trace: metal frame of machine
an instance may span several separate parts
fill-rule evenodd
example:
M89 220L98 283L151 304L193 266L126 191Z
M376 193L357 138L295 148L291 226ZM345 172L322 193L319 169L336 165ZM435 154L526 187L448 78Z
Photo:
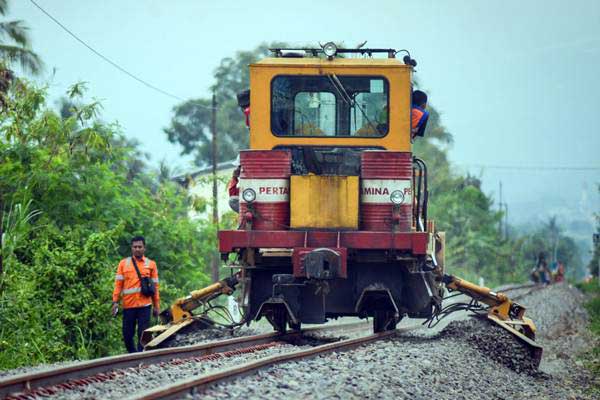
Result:
M385 53L389 58L340 58L338 54L351 52L326 46L322 49L273 49L275 56L250 65L250 150L241 152L241 188L240 229L219 232L219 250L225 260L233 253L238 257L245 292L242 305L249 320L266 317L277 330L285 330L286 324L296 329L303 323L324 323L327 319L343 316L373 317L375 330L393 329L403 316L428 317L441 305L442 283L434 277L443 274L442 253L443 242L431 223L426 222L427 197L421 161L413 160L410 135L410 110L414 61L409 57L401 61L395 58L397 51L390 49L362 49L352 52L367 55ZM279 76L326 77L331 81L336 99L336 111L341 112L345 93L348 105L364 88L344 88L343 82L346 77L376 77L387 80L387 116L385 135L353 135L349 132L333 135L308 136L295 134L279 135L273 133L272 82ZM318 171L296 167L311 157L323 160ZM292 95L303 90L291 81ZM345 168L327 165L338 162L348 164ZM350 188L352 177L357 177L358 186ZM329 222L324 226L316 226L322 219ZM297 51L304 51L307 56L298 57ZM340 209L350 210L338 217ZM285 51L293 52L292 57L286 57ZM390 198L392 191L400 201Z

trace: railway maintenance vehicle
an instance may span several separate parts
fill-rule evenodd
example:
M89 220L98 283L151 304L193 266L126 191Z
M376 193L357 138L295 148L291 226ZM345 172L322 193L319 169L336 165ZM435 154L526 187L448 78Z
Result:
M427 164L412 153L412 144L415 139L411 125L414 61L408 51L389 49L342 49L330 42L320 48L272 49L273 55L249 66L250 85L249 102L240 105L249 109L249 149L240 151L239 204L239 228L218 232L219 252L232 270L232 276L177 302L165 315L167 325L151 328L146 340L153 347L193 320L192 309L221 294L230 294L236 285L240 286L243 323L266 318L275 330L300 329L302 324L320 324L339 317L372 318L374 332L394 329L403 317L430 319L442 314L444 289L459 291L486 305L488 318L510 332L528 347L536 358L541 357L541 347L534 342L535 326L524 314L526 309L503 295L446 274L444 266L444 235L428 217ZM397 54L406 54L401 61Z

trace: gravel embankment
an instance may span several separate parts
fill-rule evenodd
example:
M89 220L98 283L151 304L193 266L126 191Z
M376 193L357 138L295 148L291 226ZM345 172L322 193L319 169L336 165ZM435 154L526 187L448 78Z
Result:
M522 352L510 350L515 342L507 343L502 329L486 323L467 321L452 322L442 333L424 334L420 333L404 334L390 340L366 346L351 352L330 354L310 360L279 365L247 378L217 386L195 397L205 399L270 399L274 398L305 399L444 399L592 399L586 392L593 378L578 363L576 354L590 347L591 339L586 330L586 315L581 305L583 299L580 293L566 284L559 284L526 295L518 301L528 308L527 315L533 319L538 327L537 340L545 349L539 373L515 372L521 369L528 370L527 365L523 367Z

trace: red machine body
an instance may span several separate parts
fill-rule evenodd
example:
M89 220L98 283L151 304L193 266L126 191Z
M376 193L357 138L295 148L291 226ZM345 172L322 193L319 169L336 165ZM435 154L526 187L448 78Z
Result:
M413 220L412 205L412 153L404 152L374 151L364 151L361 155L361 172L360 215L361 229L367 231L389 231L410 232ZM391 199L397 200L395 204Z
M282 151L246 150L240 152L240 162L241 168L239 184L240 190L240 224L245 227L251 225L254 230L284 230L289 228L290 216L289 198L291 167L291 155L289 151ZM249 204L244 195L245 190L248 197L253 192L254 200Z

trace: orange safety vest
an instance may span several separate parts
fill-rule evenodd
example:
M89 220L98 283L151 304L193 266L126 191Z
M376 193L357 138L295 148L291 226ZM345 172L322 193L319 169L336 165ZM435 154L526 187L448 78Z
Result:
M428 120L429 114L426 110L422 109L419 107L414 106L411 110L411 130L412 134L411 137L420 136L424 136L424 132Z
M155 285L155 293L152 298L145 296L141 293L141 283L134 266L131 257L129 257L120 261L115 278L115 282L113 294L113 302L118 302L121 294L123 298L123 308L133 308L146 306L153 304L156 309L160 309L159 283L157 267L155 262L144 256L142 262L135 260L142 277L151 277Z

